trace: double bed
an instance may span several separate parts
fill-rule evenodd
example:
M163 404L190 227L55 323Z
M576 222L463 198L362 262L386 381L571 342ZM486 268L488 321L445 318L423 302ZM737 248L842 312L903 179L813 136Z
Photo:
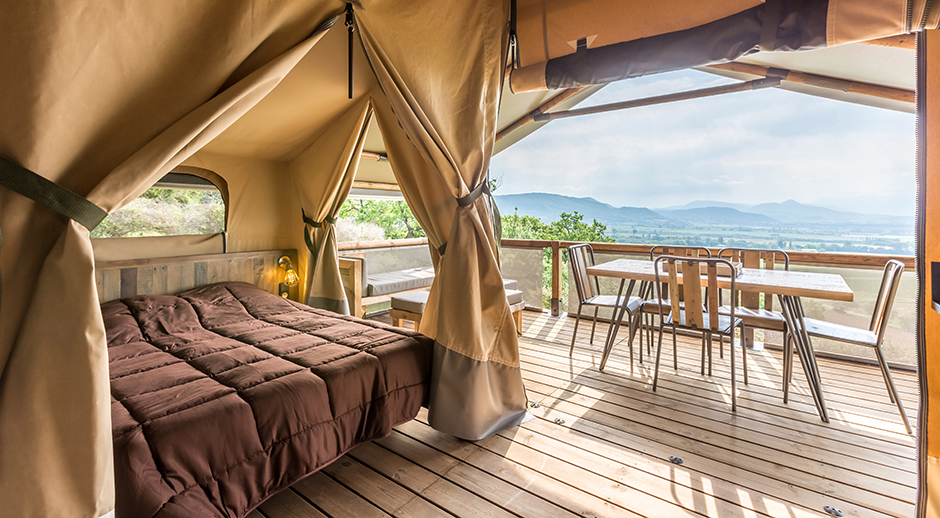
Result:
M388 435L394 426L414 418L427 397L433 341L417 333L304 306L243 282L223 282L199 287L174 295L139 295L102 303L109 350L117 517L242 517L274 493L315 472L360 443Z

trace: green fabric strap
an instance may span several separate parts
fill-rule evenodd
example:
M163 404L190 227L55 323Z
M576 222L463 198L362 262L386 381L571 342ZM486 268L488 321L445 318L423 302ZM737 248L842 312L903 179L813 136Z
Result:
M108 215L106 211L83 197L3 157L0 157L0 186L10 189L67 217L92 230Z
M491 190L490 192L488 177L483 180L483 182L476 187L468 194L456 200L459 207L466 207L471 205L483 194L491 195ZM446 250L447 242L438 247L438 252L440 256L443 256Z

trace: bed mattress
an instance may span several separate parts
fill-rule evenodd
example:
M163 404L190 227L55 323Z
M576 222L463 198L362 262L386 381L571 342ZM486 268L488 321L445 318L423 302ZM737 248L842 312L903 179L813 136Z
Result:
M102 304L109 349L117 517L242 517L271 495L325 466L359 443L388 435L393 426L414 418L427 396L433 341L420 334L297 304L245 283L221 283L201 287L175 296L136 296Z

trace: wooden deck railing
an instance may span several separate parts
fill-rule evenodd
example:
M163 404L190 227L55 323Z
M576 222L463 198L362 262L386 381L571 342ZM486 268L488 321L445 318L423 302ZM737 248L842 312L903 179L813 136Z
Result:
M814 266L824 266L848 268L881 269L888 260L895 259L905 264L906 268L911 269L915 268L915 257L890 255L825 252L788 251L791 264ZM522 249L551 249L552 267L551 282L552 286L551 305L551 313L556 316L561 314L562 260L561 250L580 242L548 240L536 240L502 239L502 246L507 248ZM342 243L338 244L340 251L362 250L424 245L428 242L426 238L360 242ZM645 255L649 253L652 244L608 243L591 243L596 252L602 252ZM719 247L711 248L713 253L718 253Z

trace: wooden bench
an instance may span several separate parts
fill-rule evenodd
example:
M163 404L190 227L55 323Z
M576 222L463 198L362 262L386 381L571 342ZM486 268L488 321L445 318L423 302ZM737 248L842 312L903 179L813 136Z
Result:
M422 290L401 294L397 294L391 297L392 307L390 311L393 326L403 327L403 321L411 321L415 331L419 331L420 324L428 298L429 292ZM506 294L513 317L517 333L521 335L522 331L522 312L525 307L522 290L516 290L517 282L513 280L505 280Z
M433 269L429 266L375 274L363 273L365 261L365 253L347 253L339 258L339 266L342 280L351 311L358 317L363 317L370 305L389 302L394 295L426 290L433 281ZM373 295L375 286L370 286L372 280L380 280L377 284L382 283L381 293ZM394 286L406 286L403 290Z

